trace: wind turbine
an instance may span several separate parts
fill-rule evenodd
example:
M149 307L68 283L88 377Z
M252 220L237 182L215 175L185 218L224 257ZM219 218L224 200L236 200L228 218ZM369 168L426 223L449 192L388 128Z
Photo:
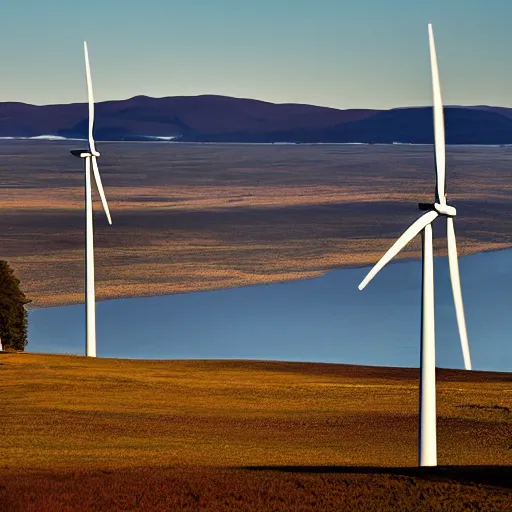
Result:
M421 345L419 407L419 424L418 453L420 466L437 466L436 410L435 337L433 252L432 222L440 216L446 218L449 269L465 368L470 371L471 364L462 297L453 218L456 216L456 208L447 204L445 190L445 142L443 110L436 53L432 25L428 25L433 94L434 136L436 178L435 203L431 204L419 203L419 210L428 211L415 221L402 235L371 270L359 286L362 291L378 272L416 236L421 232L422 236L422 294Z
M93 171L96 184L109 224L112 224L111 217L102 184L97 162L100 153L96 150L93 136L94 118L94 102L87 44L84 41L84 48L89 111L89 129L88 134L89 148L84 150L72 150L71 154L76 157L84 159L85 163L85 199L86 221L85 282L86 312L86 356L96 357L96 336L94 258L93 225L92 191L91 184L91 165Z

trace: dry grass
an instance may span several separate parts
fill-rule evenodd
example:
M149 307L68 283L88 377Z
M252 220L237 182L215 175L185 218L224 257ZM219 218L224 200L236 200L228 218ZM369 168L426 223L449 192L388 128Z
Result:
M412 469L416 464L418 370L322 364L233 361L137 361L26 354L0 354L0 416L2 420L2 462L0 468L0 498L14 510L54 511L73 510L511 510L510 469L512 462L512 374L438 370L438 425L439 465L474 467L422 472ZM479 470L475 466L502 466Z
M411 146L281 146L134 144L102 144L102 174L115 225L109 227L96 203L96 278L98 299L194 291L313 277L333 268L372 264L418 214L417 202L431 200L434 183L431 148ZM69 143L22 142L0 142L0 179L3 187L0 202L0 231L3 235L1 257L11 260L36 307L83 301L83 172L79 161L68 155ZM512 247L512 223L508 203L512 188L512 168L509 148L448 148L449 196L461 213L456 222L460 254ZM420 247L416 241L400 257L417 257ZM442 227L436 244L440 254L445 253Z

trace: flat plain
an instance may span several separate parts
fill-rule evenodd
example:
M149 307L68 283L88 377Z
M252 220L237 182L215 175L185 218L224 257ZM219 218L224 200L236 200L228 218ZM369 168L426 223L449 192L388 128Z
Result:
M324 364L245 361L149 361L94 359L72 356L24 354L0 354L0 415L2 419L2 461L0 465L0 510L16 511L191 510L444 510L512 510L512 374L438 370L438 428L439 468L416 469L418 370Z
M334 268L369 265L379 258L401 232L418 216L417 202L432 202L435 182L432 146L399 145L271 145L140 143L99 143L101 172L114 223L109 227L95 192L96 285L98 299L178 293L314 277ZM0 228L2 247L0 257L11 261L35 307L83 302L84 226L82 162L68 154L82 142L0 141ZM512 246L512 220L510 202L512 191L512 147L454 147L447 147L448 198L458 209L456 228L460 255ZM436 226L437 254L446 254L442 222ZM420 244L416 239L399 257L419 257Z

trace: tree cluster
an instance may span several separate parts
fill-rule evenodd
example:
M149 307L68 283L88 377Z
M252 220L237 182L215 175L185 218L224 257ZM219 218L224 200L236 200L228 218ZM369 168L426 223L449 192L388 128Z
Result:
M24 350L27 343L27 330L28 326L27 313L25 305L31 302L20 289L20 281L15 275L7 261L0 260L0 339L3 349Z

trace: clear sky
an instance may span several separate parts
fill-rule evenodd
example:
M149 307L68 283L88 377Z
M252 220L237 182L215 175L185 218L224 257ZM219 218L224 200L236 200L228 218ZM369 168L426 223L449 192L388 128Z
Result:
M427 24L433 23L445 104L483 104L512 106L512 0L136 0L1 0L0 5L0 101L19 101L38 104L84 102L86 97L82 41L88 41L96 100L122 99L141 94L158 97L180 95L219 94L278 102L299 102L343 108L383 108L431 104L431 94Z

